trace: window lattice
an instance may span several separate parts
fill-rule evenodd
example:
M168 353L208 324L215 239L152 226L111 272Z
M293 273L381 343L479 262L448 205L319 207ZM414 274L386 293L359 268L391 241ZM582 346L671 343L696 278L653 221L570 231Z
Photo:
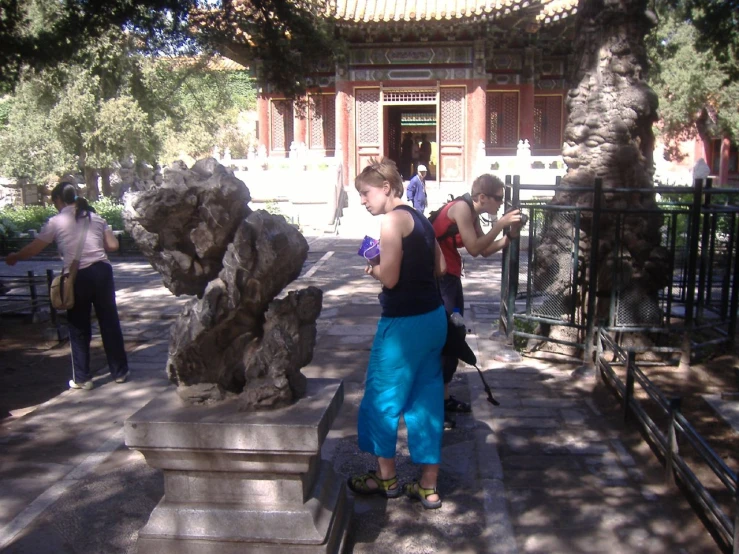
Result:
M322 149L324 146L324 134L323 129L324 111L323 98L319 95L310 96L309 103L310 114L309 123L309 148L314 149Z
M324 108L323 119L324 148L328 150L335 150L336 128L336 118L335 95L322 95Z
M293 130L293 105L291 101L283 100L278 100L271 103L272 109L271 119L272 125L271 133L272 141L272 150L288 150L294 139Z
M447 144L451 143L464 144L464 122L465 118L464 109L464 101L465 89L461 87L453 87L451 88L443 88L441 92L440 120L440 139L442 143Z
M380 101L379 89L356 90L356 106L358 137L358 143L364 145L379 145L380 141L380 134L379 99Z
M518 115L518 92L488 92L486 104L487 117L486 122L486 146L490 148L513 148L517 147L519 126Z
M436 90L399 90L385 89L383 92L383 99L384 103L401 103L405 104L412 103L436 103Z
M335 95L310 95L309 102L310 115L309 119L308 146L311 149L322 149L331 150L335 149Z
M534 106L534 128L533 147L541 149L560 149L563 141L562 134L562 96L539 96L535 97Z

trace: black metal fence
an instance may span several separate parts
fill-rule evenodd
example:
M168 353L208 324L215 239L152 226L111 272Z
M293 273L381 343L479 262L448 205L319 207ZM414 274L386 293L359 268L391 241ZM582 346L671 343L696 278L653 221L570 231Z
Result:
M636 352L622 350L602 327L597 333L596 374L614 390L623 404L624 421L633 420L638 424L644 436L663 461L666 482L671 485L679 484L694 506L708 523L718 544L725 553L739 554L739 483L736 472L731 470L707 443L680 411L681 398L666 398L636 363ZM702 470L709 475L699 478L695 473ZM685 455L690 448L692 455L689 460ZM711 486L704 484L710 480Z
M120 233L117 237L119 241L119 250L113 253L108 253L108 256L112 258L118 257L139 256L141 254L133 238L127 233ZM0 234L0 256L6 256L11 252L17 251L29 244L35 239L32 237L7 237ZM59 259L58 251L54 243L50 243L37 257L52 259L55 258Z
M599 180L587 188L558 188L573 201L570 205L554 205L538 199L521 200L521 191L553 191L554 186L522 185L518 177L506 178L505 209L519 208L529 216L528 237L513 241L504 253L500 327L512 342L517 337L565 345L581 351L584 363L596 369L596 374L614 390L624 405L624 419L636 419L646 437L664 462L667 482L678 483L695 504L723 551L739 554L739 499L737 476L710 447L680 411L680 399L667 399L639 367L649 362L635 360L643 352L681 353L681 361L719 345L734 345L739 296L739 189L713 189L710 181L696 181L693 187L658 187L644 190L620 189L604 191ZM659 253L660 285L646 292L631 276L627 244L635 239L632 233L634 218L658 227L658 244L651 245ZM610 193L657 195L652 208L604 207L604 195ZM690 448L704 470L701 475L712 475L711 486L705 485L679 448ZM535 325L564 328L558 339L532 329ZM646 344L623 346L626 338L636 333L649 338ZM608 255L599 257L603 227L608 228Z
M36 321L43 314L48 312L51 322L55 326L58 340L62 341L64 337L61 320L63 315L51 306L49 291L55 273L51 270L46 270L45 275L36 275L34 271L30 270L24 275L0 275L0 317L19 316L27 316Z
M506 178L505 209L519 208L529 216L528 236L513 241L503 256L500 328L511 339L516 337L571 346L583 352L587 363L592 365L595 327L603 327L620 338L631 333L649 334L653 343L640 349L661 352L679 352L690 357L721 344L734 344L739 298L739 189L712 189L710 181L697 181L693 187L656 187L652 189L604 189L597 179L593 187L557 187L576 202L570 205L553 205L541 200L521 200L521 191L553 191L555 187L547 185L526 185L517 176ZM659 229L659 255L662 268L667 268L663 286L647 291L631 278L627 250L629 223L636 219L657 221ZM606 207L603 198L610 193L657 195L658 201L653 208ZM609 221L612 245L607 256L599 259L599 248L602 237L601 220L605 216ZM568 327L572 331L559 338L531 331L537 326ZM593 201L580 203L578 199L590 196ZM590 252L583 252L583 244L589 245Z

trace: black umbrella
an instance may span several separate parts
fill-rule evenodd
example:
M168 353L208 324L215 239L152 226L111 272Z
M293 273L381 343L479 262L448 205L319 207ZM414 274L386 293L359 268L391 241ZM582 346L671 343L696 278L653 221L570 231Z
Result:
M487 400L492 404L496 406L500 405L498 401L493 397L491 389L486 382L480 369L477 365L477 359L474 353L466 341L466 331L465 327L455 325L448 316L448 321L447 336L445 344L442 350L442 355L451 357L455 357L469 365L474 366L478 371L487 395Z

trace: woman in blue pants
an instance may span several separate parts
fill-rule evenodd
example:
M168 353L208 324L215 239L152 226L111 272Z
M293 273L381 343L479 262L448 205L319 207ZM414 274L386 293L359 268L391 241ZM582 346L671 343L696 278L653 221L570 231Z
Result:
M349 478L347 486L357 494L378 494L390 498L398 497L404 492L413 499L420 500L425 508L440 508L441 500L436 488L440 461L443 429L443 381L441 369L441 352L446 336L447 322L436 280L444 271L444 260L429 221L402 201L403 189L402 180L394 163L390 161L375 162L365 168L357 178L355 185L360 195L362 204L373 215L385 214L381 227L379 264L367 266L366 272L382 284L380 299L382 311L370 356L365 391L358 416L358 440L360 449L375 455L378 461L378 469ZM398 424L402 414L407 428L409 448L412 460L423 466L420 479L401 488L396 475L395 458Z

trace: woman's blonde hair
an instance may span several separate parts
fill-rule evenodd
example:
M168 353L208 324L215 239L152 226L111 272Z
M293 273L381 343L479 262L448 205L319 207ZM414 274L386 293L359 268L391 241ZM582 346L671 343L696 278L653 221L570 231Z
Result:
M362 183L375 187L382 187L384 182L388 182L395 197L402 198L404 191L402 178L394 161L384 158L380 160L374 159L370 159L369 163L355 179L355 187L358 191Z

